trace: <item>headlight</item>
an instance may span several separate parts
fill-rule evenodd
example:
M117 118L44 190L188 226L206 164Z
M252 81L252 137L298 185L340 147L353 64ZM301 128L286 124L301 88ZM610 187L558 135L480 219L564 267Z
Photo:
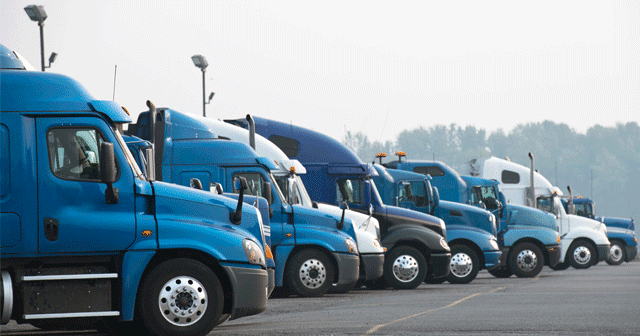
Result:
M495 239L490 239L490 244L493 249L498 250L499 250L499 246L497 240Z
M266 266L265 258L259 246L253 241L249 239L245 239L243 242L243 248L249 263L263 266L267 267Z
M358 250L356 244L353 240L349 238L345 238L345 244L347 248L347 250L351 253L358 254Z
M450 248L447 243L445 239L443 238L440 239L440 245L444 248L442 249L449 250L450 250Z

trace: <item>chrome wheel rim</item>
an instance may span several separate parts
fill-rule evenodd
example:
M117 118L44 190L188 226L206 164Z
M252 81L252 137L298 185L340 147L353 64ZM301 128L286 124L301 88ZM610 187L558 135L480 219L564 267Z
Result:
M622 256L622 250L620 246L616 244L617 245L612 245L610 248L610 258L615 262L617 262L621 260Z
M203 317L208 305L208 298L206 290L202 284L193 277L185 276L179 276L168 281L162 288L159 294L158 303L163 316L168 322L174 325L182 327L191 325L197 322Z
M538 264L538 260L537 256L533 251L529 250L522 250L517 256L516 261L517 267L521 270L525 272L529 272L535 269Z
M419 272L419 268L418 263L416 259L410 255L401 255L394 260L393 265L393 273L395 278L401 282L410 282L414 280L417 276Z
M576 262L581 265L584 265L589 263L591 259L591 252L587 247L583 246L578 246L574 251L573 255Z
M302 264L299 271L299 277L303 285L308 288L313 289L317 288L323 285L327 279L326 278L326 269L323 263L316 259L309 259Z
M456 253L451 259L450 266L450 270L453 275L457 277L462 278L468 276L471 272L473 268L473 264L472 260L468 254L464 253Z

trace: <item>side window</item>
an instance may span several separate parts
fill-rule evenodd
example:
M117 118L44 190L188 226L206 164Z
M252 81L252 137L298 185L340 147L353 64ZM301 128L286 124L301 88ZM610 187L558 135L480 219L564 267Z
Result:
M233 175L233 179L234 178L241 176L246 178L249 188L250 189L244 193L250 195L262 197L266 191L262 190L264 179L261 174L255 173L237 173ZM234 188L233 193L238 193L240 191Z
M9 165L10 167L9 154L9 133L7 127L4 125L0 124L0 197L4 196L8 189L8 184L10 180L10 172Z
M503 170L502 173L501 179L503 183L508 184L518 184L520 181L520 175L516 172L511 171L507 170Z
M424 182L420 181L415 181L411 182L405 182L398 184L398 201L409 201L414 203L418 207L422 207L427 205L426 189Z
M336 198L339 203L345 202L350 203L363 203L363 199L362 195L363 191L363 181L358 179L353 179L343 178L338 180L336 186Z
M429 175L433 177L442 176L446 175L445 174L444 170L437 166L424 166L420 167L415 167L413 172L425 175Z
M83 128L53 128L48 131L47 136L47 142L50 167L54 175L62 179L70 180L93 181L100 181L100 175L99 148L104 139L100 133L95 129Z
M537 207L538 209L546 212L553 213L553 203L551 198L547 197L540 197L538 198L537 199Z
M297 140L290 138L277 135L273 135L268 139L272 142L284 152L288 157L292 158L297 156L299 152L299 144Z

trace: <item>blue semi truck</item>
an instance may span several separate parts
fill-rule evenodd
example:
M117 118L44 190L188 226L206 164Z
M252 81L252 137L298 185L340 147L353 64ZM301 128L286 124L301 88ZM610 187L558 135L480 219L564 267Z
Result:
M568 198L562 198L563 205L568 214L572 214L597 220L604 223L607 228L607 237L611 243L609 254L606 261L609 265L619 265L624 262L630 262L636 257L638 249L638 243L635 230L634 219L611 217L601 217L595 215L595 203L592 199L579 196L573 197L570 189L570 194ZM573 208L569 205L573 203Z
M388 169L378 164L373 165L377 172L372 178L384 203L401 207L433 215L445 221L447 229L447 241L451 249L450 273L445 279L451 283L461 284L471 282L481 269L492 269L500 266L500 258L502 254L497 241L497 225L495 216L488 211L469 205L440 200L437 188L432 188L429 176L395 169ZM381 153L377 156L381 158L387 154Z
M407 160L402 160L404 153L399 153L399 160L388 162L383 165L389 168L404 170L431 176L433 186L437 187L441 199L461 203L483 207L493 213L499 218L497 237L503 252L504 266L488 271L498 277L505 277L515 274L520 277L529 277L537 275L542 269L543 265L554 267L558 264L561 252L560 245L560 238L555 220L553 216L537 209L509 204L505 202L503 197L498 189L498 182L470 176L462 176L444 163L435 161Z
M0 81L3 87L0 99L0 175L1 283L0 318L2 325L14 320L48 328L87 328L87 324L115 327L124 321L132 321L154 335L206 335L225 313L233 319L259 313L266 309L268 282L263 241L234 223L232 213L240 213L239 219L249 227L261 228L261 217L253 206L238 206L238 201L202 191L147 179L132 158L121 136L123 125L132 121L129 113L115 102L95 100L79 83L66 76L35 71L7 70L11 63L10 55L0 51Z
M325 294L335 284L339 291L346 291L355 285L359 277L359 258L357 246L354 240L355 234L351 220L324 213L318 210L287 203L269 171L278 167L272 159L258 156L252 148L245 144L220 137L214 132L209 124L212 120L162 108L158 112L154 122L149 123L149 112L141 113L137 123L129 126L129 133L150 141L154 144L156 150L154 163L159 173L158 180L189 186L194 178L206 189L217 182L225 190L237 192L232 183L238 177L245 177L252 186L250 194L266 197L269 201L270 232L273 255L275 260L275 286L300 296L319 296Z
M291 159L299 160L306 168L306 174L301 176L313 201L337 205L346 203L352 210L371 215L379 221L382 246L386 248L383 277L377 281L367 282L368 287L383 287L390 285L395 288L411 289L417 287L426 279L436 279L448 276L451 257L450 249L446 241L446 227L444 221L434 216L398 207L385 205L379 195L375 185L371 180L371 176L377 174L372 165L365 164L350 150L331 138L316 132L292 125L261 118L255 118L255 126L256 132L274 143ZM246 119L228 120L226 121L248 129Z

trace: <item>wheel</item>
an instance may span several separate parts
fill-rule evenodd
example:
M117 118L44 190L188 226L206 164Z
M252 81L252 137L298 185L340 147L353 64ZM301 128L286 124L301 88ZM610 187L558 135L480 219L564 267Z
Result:
M477 275L480 269L479 260L476 252L470 247L463 245L453 245L451 249L450 273L447 275L446 280L453 284L465 284L471 282Z
M513 273L513 272L506 267L498 267L487 271L490 273L490 274L498 278L507 278L514 274Z
M221 317L224 301L221 284L213 271L202 263L191 259L180 258L166 261L153 268L142 282L140 295L138 299L138 310L143 325L153 335L205 335L214 327Z
M610 265L620 265L625 259L626 261L626 252L624 246L620 242L616 241L611 241L611 245L608 258L607 256L606 262Z
M596 252L594 246L590 242L583 240L573 241L567 253L567 256L572 267L579 269L584 269L588 268L592 265L593 261L596 257Z
M559 263L554 266L548 266L552 269L556 271L565 270L570 267L570 263L565 261L566 262Z
M334 274L333 264L329 257L324 253L315 249L305 249L295 254L291 259L285 271L285 279L287 287L294 293L302 297L314 297L321 296L328 292L332 285Z
M425 259L421 252L414 248L409 246L399 246L390 251L385 257L384 268L384 277L391 287L398 289L412 289L418 287L423 281L427 273L427 264Z
M544 265L544 256L538 246L529 242L525 242L517 245L515 247L510 253L508 258L508 267L517 277L528 278L537 276L541 271Z

